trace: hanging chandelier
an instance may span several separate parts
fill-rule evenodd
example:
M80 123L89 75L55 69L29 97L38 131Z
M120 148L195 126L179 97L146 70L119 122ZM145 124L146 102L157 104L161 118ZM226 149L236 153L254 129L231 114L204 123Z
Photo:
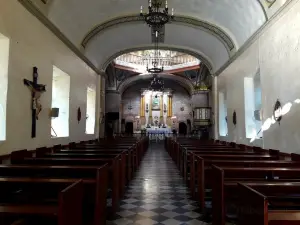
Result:
M161 0L152 0L154 1L149 0L148 11L148 13L143 13L143 6L141 6L140 15L140 16L144 18L145 22L151 27L153 27L160 28L166 24L171 20L169 19L173 19L174 14L174 10L172 7L172 12L170 17L168 7L167 1L165 1L165 6L163 9L163 1Z
M154 74L149 87L149 90L156 91L163 91L164 89L164 81L157 76L157 74Z
M160 68L159 65L159 56L160 54L158 46L158 32L156 29L155 34L154 45L155 43L154 50L154 56L152 60L152 66L153 67L149 68L148 63L146 68L148 72L148 73L152 73L155 74L160 73L164 71L164 69L163 64Z

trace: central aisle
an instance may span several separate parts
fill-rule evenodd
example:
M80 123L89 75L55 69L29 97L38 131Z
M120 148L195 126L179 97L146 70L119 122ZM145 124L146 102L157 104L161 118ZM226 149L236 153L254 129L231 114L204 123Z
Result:
M139 170L136 174L135 178L131 183L120 206L120 210L112 221L109 221L108 224L120 225L137 224L146 225L150 224L179 225L189 224L198 225L204 225L205 223L200 221L200 215L196 202L191 200L189 194L188 190L181 177L178 170L164 148L163 142L160 143L150 144L149 148L142 162Z

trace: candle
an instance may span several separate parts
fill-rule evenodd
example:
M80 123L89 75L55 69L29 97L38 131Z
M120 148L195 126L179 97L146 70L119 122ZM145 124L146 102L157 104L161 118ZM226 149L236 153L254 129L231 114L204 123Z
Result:
M151 1L152 0L149 0L149 7L151 7L152 6Z
M143 6L141 6L140 12L143 13Z
M166 8L168 8L167 1L168 0L166 0L166 4L165 2Z
M174 8L172 8L172 17L174 14Z

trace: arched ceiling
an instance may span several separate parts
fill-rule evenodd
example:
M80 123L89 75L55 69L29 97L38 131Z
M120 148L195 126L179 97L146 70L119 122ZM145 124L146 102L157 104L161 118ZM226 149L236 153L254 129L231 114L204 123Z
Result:
M266 19L264 9L259 0L209 0L187 0L183 2L182 0L169 0L168 4L170 8L174 8L175 14L188 16L214 24L222 28L240 44L244 43L258 28ZM87 0L83 1L69 0L53 0L48 14L49 18L59 27L68 34L72 34L70 40L77 44L80 44L85 34L89 32L93 27L106 21L116 17L135 14L139 13L140 6L143 5L146 9L148 2L147 0Z
M24 6L32 5L37 8L39 12L57 28L56 31L59 32L67 38L71 45L80 50L83 55L99 70L104 70L111 60L115 56L130 49L142 49L151 44L151 39L150 30L138 16L141 4L147 9L148 0L27 0L19 0ZM211 65L210 71L213 73L219 69L268 19L270 15L269 9L273 4L278 7L284 4L287 0L173 0L168 0L169 7L175 9L175 17L171 24L167 24L165 28L165 39L162 46L165 48L172 48L190 52L189 54L196 55L206 64ZM37 13L37 10L31 9L30 12Z
M110 29L94 38L85 50L87 57L94 60L92 62L102 69L104 64L110 57L112 52L119 52L129 47L128 46L137 48L139 46L149 45L151 42L150 29L144 24L127 24L122 26ZM166 26L165 43L168 43L169 46L173 46L177 48L187 49L191 49L198 54L203 56L211 64L214 71L221 67L230 57L228 52L224 45L214 36L201 30L190 27L179 25L171 24ZM176 36L172 34L177 33ZM179 29L182 32L178 32Z

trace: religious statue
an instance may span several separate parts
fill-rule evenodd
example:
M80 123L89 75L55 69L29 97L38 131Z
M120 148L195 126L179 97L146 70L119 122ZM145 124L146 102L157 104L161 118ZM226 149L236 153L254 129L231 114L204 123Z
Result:
M164 113L168 112L167 111L167 107L165 103L164 102L163 108L164 106Z
M154 97L153 95L152 104L152 110L159 110L160 108L160 99L156 94Z
M32 118L32 133L31 135L33 139L36 135L36 120L38 120L38 116L42 109L42 106L40 102L40 98L42 93L46 92L46 85L39 84L37 83L38 79L38 69L37 67L33 67L33 81L30 81L26 79L23 80L24 84L29 88L31 92L31 96L32 100L31 99Z
M32 98L32 109L36 109L35 116L38 121L38 116L39 114L42 110L42 106L40 102L40 98L43 92L44 94L45 90L46 92L45 85L34 85L34 83L28 80L24 79L24 84L29 87L30 91L35 95Z

